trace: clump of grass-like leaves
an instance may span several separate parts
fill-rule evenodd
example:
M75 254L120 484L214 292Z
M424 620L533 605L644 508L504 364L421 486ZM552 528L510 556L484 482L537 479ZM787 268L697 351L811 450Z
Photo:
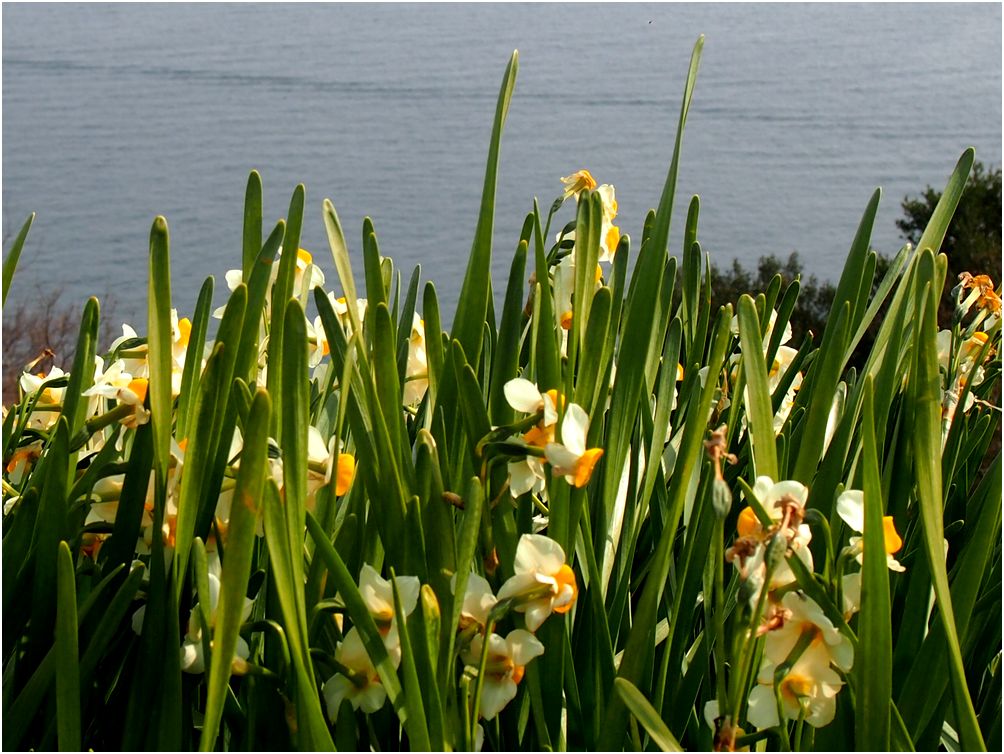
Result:
M824 334L788 344L799 282L772 284L712 312L709 261L701 251L695 196L675 250L669 237L681 140L702 51L699 39L690 65L668 179L636 241L621 231L613 190L582 170L569 176L546 214L534 203L517 240L500 308L489 277L500 140L518 68L513 54L499 94L477 227L452 329L444 330L434 286L383 258L370 220L352 253L330 200L321 207L338 285L330 290L315 256L300 248L306 189L295 188L285 220L263 229L261 178L248 179L240 269L227 272L227 305L213 312L213 278L206 280L190 319L172 309L168 226L159 216L151 230L147 332L131 329L101 351L96 298L83 311L74 361L39 375L28 366L3 421L3 745L9 749L637 749L977 749L1000 745L1001 459L979 472L1000 415L987 401L1000 377L1000 297L986 276L964 275L953 292L954 326L939 333L936 318L947 264L939 248L974 158L965 151L919 244L902 248L877 286L869 239L880 193L872 195L847 256ZM863 369L849 368L850 356L883 303L887 310ZM27 222L3 265L4 299L31 221Z

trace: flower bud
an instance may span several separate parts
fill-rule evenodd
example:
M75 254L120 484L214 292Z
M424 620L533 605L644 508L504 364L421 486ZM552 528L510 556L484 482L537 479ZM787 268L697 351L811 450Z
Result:
M732 493L727 483L722 479L714 479L712 493L712 505L716 514L719 518L724 519L730 511L732 506Z

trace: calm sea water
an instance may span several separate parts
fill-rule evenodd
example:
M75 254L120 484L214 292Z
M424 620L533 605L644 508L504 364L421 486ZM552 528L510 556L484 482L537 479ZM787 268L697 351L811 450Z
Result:
M504 5L97 6L3 5L3 231L6 246L29 210L38 212L11 298L32 296L37 283L63 286L69 301L108 291L118 301L118 315L143 324L149 225L156 214L165 214L170 224L175 302L189 312L203 277L216 274L218 295L225 269L239 265L244 185L252 167L263 173L267 221L283 216L295 183L306 183L308 206L302 240L335 282L321 219L321 199L333 199L356 251L363 216L372 216L383 250L408 273L416 263L437 285L445 309L452 311L473 235L498 84L511 50L520 50L520 70L502 148L495 241L496 289L501 288L524 215L535 194L545 207L560 190L559 177L583 166L617 189L621 229L637 238L646 209L656 206L668 166L691 47L699 32L707 38L685 139L672 248L679 250L687 200L695 193L702 201L700 238L716 263L753 262L762 254L800 252L809 272L825 278L837 275L864 206L876 185L885 192L872 243L889 254L903 243L894 224L904 195L943 184L963 148L973 145L984 162L1001 162L1001 6L969 5Z

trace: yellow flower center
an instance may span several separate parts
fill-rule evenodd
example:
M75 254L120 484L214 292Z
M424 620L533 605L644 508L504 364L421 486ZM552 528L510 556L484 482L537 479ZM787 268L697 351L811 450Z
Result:
M597 263L594 278L594 283L598 283L601 281L603 274L601 266Z
M562 314L560 322L562 329L567 330L571 330L572 322L573 312L570 310Z
M575 464L574 473L574 486L580 488L584 486L589 482L594 467L604 452L602 448L592 448L585 451L578 459Z
M676 380L677 382L682 381L684 377L684 369L681 363L677 363Z
M524 676L525 672L525 667L518 665L514 665L510 676L514 684L518 685L521 681Z
M894 521L892 516L883 516L883 530L885 549L888 555L894 554L902 548L903 542L895 527Z
M611 226L606 235L605 241L607 249L612 253L616 248L620 238L619 228L616 226Z
M144 378L134 378L126 387L136 395L140 403L146 402L145 401L148 385L148 380Z
M576 601L577 595L577 585L574 573L569 565L563 564L559 570L554 576L559 594L564 591L564 587L570 587L572 593L572 597L566 604L554 607L554 611L558 613L565 613L569 611Z
M40 456L40 451L32 447L26 447L15 450L6 468L8 473L12 473L16 468L20 461L32 462Z
M183 318L178 321L178 328L179 332L178 343L183 347L187 347L189 343L192 326L192 324L189 318Z
M749 537L753 536L759 531L760 525L759 519L751 506L746 506L740 513L737 523L737 528L738 534L742 537Z
M566 198L573 195L578 195L581 191L593 189L598 185L588 170L582 169L567 177L560 179L565 186L564 194Z
M812 679L805 676L793 674L789 674L780 682L780 691L782 696L797 704L799 698L806 697L811 695L814 683Z
M336 496L344 495L348 490L353 480L356 466L354 457L350 454L342 453L338 457L336 473Z
M555 389L552 388L545 393L551 400L552 405L557 410L563 407L565 402L564 396Z
M996 315L1001 313L1002 306L1002 301L992 289L983 292L979 300L980 307Z
M523 436L528 445L543 448L549 443L553 441L553 429L543 428L538 425L533 427L527 432Z

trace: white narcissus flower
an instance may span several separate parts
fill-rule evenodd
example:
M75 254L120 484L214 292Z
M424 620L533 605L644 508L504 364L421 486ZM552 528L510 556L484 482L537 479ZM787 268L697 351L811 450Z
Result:
M804 484L793 480L787 480L775 483L769 476L763 475L757 477L752 489L753 493L773 522L782 523L785 518L786 507L790 505L800 522L808 496L808 490ZM806 524L799 523L796 529L785 532L796 544L807 545L811 539L811 531ZM740 515L741 520L744 516L749 521L749 514L744 510ZM754 514L752 520L759 524Z
M838 515L854 532L863 533L864 525L864 511L863 490L847 490L838 497L836 505ZM902 540L895 527L893 516L883 516L883 536L888 568L893 571L902 572L906 569L895 559L894 554L902 548ZM863 549L862 536L850 537L849 543L852 549L856 551L856 559L859 564L863 562Z
M498 601L514 599L514 610L525 613L526 627L534 632L552 612L565 613L571 609L577 597L577 585L573 571L565 562L565 553L559 544L546 536L537 534L523 534L519 541L514 562L514 575L503 584L498 594Z
M201 607L197 604L191 611L187 631L184 642L181 648L181 669L185 672L195 674L203 673L205 669L205 664L203 652ZM210 631L215 623L221 585L219 577L212 573L208 573L209 591L209 611ZM235 661L238 668L242 665L236 659L247 660L250 655L249 647L243 638L238 636ZM245 597L242 609L242 622L249 618L253 605L253 601Z
M130 355L126 356L120 356L118 360L122 360L122 369L135 377L148 377L147 350L147 345L143 343L126 349ZM139 338L135 329L127 323L122 323L122 335L112 341L108 352L115 352L128 341Z
M350 329L351 325L351 318L349 315L349 308L345 297L335 297L333 291L327 294L330 302L337 317L346 329ZM365 318L368 302L366 298L356 298L356 309L358 318L361 324Z
M320 364L324 356L328 356L330 352L330 348L324 328L319 316L315 318L313 325L308 321L306 321L306 332L308 355L308 368L313 369Z
M345 495L351 485L355 472L355 457L348 453L339 453L336 460L334 453L335 438L333 436L326 446L320 431L311 425L308 429L308 445L307 505L310 510L314 509L317 491L330 482L333 474L336 478L335 496Z
M852 574L846 574L842 576L841 581L842 603L842 611L845 621L849 621L854 614L860 610L861 594L861 572L859 571Z
M325 700L329 719L333 722L337 720L339 708L344 700L348 700L356 710L361 709L367 713L375 713L385 704L386 692L358 631L354 626L347 634L336 650L335 659L354 676L349 678L340 673L333 676L324 683L322 690ZM399 665L401 657L400 642L388 647L388 652L395 668Z
M317 265L313 264L311 253L300 247L297 252L297 260L294 275L293 291L295 296L304 297L309 290L323 285L325 281L324 274ZM274 275L278 275L278 269L276 265ZM276 258L282 255L280 250Z
M525 667L531 660L544 653L544 645L531 633L520 628L509 633L505 639L493 632L488 639L487 661L483 686L480 711L481 717L487 720L493 719L516 695L518 685L525 673ZM483 636L479 634L474 637L464 657L464 662L475 668L479 667L484 644Z
M597 185L595 180L587 169L582 169L569 176L560 179L564 186L563 198L566 199L572 196L577 197L584 190L593 190Z
M600 239L600 253L597 261L604 262L612 262L620 239L619 228L612 224L617 215L618 206L615 197L614 187L608 184L604 184L595 189L601 198L602 209Z
M561 338L561 355L566 355L567 338L572 326L573 314L573 301L575 286L575 261L574 252L562 258L554 268L553 283L554 311L559 334ZM594 287L598 290L602 285L603 270L601 266L597 263L594 275ZM563 235L564 239L574 240L574 231ZM607 261L601 256L599 261Z
M43 453L44 445L43 441L39 439L15 449L7 463L6 470L8 482L15 487L19 487Z
M469 573L463 600L459 624L461 629L474 625L484 628L487 624L489 613L497 601L489 583L486 579L475 573ZM456 590L456 573L451 580L451 590Z
M317 265L313 264L311 253L305 249L301 248L297 252L297 258L294 270L293 296L303 300L312 288L323 286L325 280L324 274ZM243 275L241 269L230 269L224 275L230 292L234 291L243 280ZM280 259L284 250L280 246L270 267L269 292L277 279ZM222 317L226 307L225 305L213 310L213 317L218 319ZM267 295L264 312L267 320L270 306L271 295Z
M560 333L565 337L571 326L573 314L572 298L574 294L575 280L575 267L574 252L562 259L554 269L553 276L554 311ZM570 236L574 238L574 231Z
M554 431L558 416L557 411L558 405L564 403L564 398L555 388L542 393L533 383L523 378L515 378L505 383L503 390L507 401L512 408L523 413L532 414L543 411L542 418L521 437L510 439L512 443L532 446L542 449L554 439ZM544 460L529 455L522 459L508 462L510 494L515 498L530 491L540 494L544 491L546 480L544 469Z
M781 604L784 617L782 625L766 633L763 656L776 666L784 662L803 634L812 633L814 638L806 651L818 651L826 654L829 662L845 672L851 669L854 658L853 647L850 642L832 623L826 616L821 607L812 599L798 592L793 591L784 595Z
M589 419L584 410L576 404L570 403L565 413L561 428L562 443L549 442L545 449L546 458L551 464L555 473L563 475L568 483L578 488L585 486L590 480L594 468L604 451L600 448L586 448L586 441L589 425Z
M979 384L983 378L983 371L980 365L976 364L976 359L988 338L987 332L977 331L970 337L962 341L958 345L959 350L956 365L959 382L964 385L970 373L974 374L973 385ZM948 371L952 345L952 333L948 330L940 330L936 337L939 365L944 371Z
M559 405L564 403L564 397L554 388L543 393L531 382L523 378L515 378L508 381L502 388L507 401L512 408L523 413L532 414L543 410L543 416L537 427L539 431L530 430L524 437L527 443L539 447L546 445L546 437L553 437L553 428L558 418L557 410ZM551 427L549 435L547 431L547 427Z
M392 581L383 578L370 564L364 564L360 574L359 591L382 635L387 636L395 617ZM403 614L407 617L416 607L421 587L419 579L413 576L395 576Z
M416 404L422 400L428 388L428 368L424 321L414 312L411 333L409 339L405 379L403 391L403 403L410 406Z
M69 375L58 367L52 366L47 375L26 373L21 374L20 386L27 397L41 390L36 401L35 406L28 423L28 427L34 429L49 429L55 424L60 415L60 410L54 407L62 405L66 387L42 387L47 383Z
M788 509L788 522L780 534L788 539L789 547L810 572L813 568L812 554L808 546L812 537L810 527L801 521L809 490L799 482L791 480L775 483L769 476L759 476L753 487L753 493L760 502L775 526L785 523L786 509ZM736 530L741 538L764 540L768 534L751 506L747 506L740 511ZM782 560L773 570L769 586L771 591L795 582L795 576L786 560ZM761 581L766 570L765 558L765 546L760 546L744 567L754 577L754 582ZM755 605L759 595L758 587L751 596L751 604ZM792 516L799 522L792 528ZM741 566L737 559L736 566Z
M172 356L171 365L172 387L172 397L176 398L180 395L182 378L191 334L192 324L190 318L179 318L177 309L171 308L170 317L172 339L171 346ZM149 378L148 345L144 343L127 349L130 355L118 359L115 363L121 362L120 369L134 378ZM109 349L113 353L127 341L139 337L134 328L127 324L122 324L122 335L113 341ZM95 380L100 372L100 365Z
M136 377L124 371L124 362L120 360L115 362L100 376L92 387L82 393L86 398L97 397L114 400L118 403L133 406L133 412L118 421L130 429L149 422L150 414L143 406L148 388L148 381L146 377Z
M528 456L520 460L512 461L507 463L510 496L517 498L529 491L539 495L544 492L546 485L546 478L544 470L544 465L541 459L532 456Z
M815 727L823 727L833 721L836 709L836 697L843 684L839 675L830 667L827 654L809 647L780 682L779 689L785 719L798 719L802 712L802 701L806 704L805 722ZM747 719L760 730L779 725L773 684L774 664L768 661L762 666L758 679L758 685L750 692Z

